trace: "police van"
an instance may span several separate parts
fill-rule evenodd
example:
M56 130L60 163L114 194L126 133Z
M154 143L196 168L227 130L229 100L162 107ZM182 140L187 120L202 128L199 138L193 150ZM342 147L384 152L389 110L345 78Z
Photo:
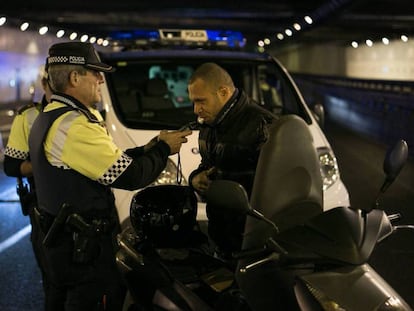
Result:
M143 145L164 129L175 130L195 120L192 103L189 99L187 91L187 81L197 66L205 62L215 62L227 70L232 77L236 86L242 89L260 105L278 115L295 114L304 119L310 128L319 157L324 190L324 209L349 205L349 198L347 190L341 180L335 155L313 113L306 104L296 85L286 70L277 59L264 53L242 51L245 41L240 32L204 30L156 30L144 31L122 32L112 35L117 47L113 51L101 53L102 61L116 68L116 72L105 75L105 82L102 86L103 107L108 129L117 145L124 149ZM167 166L154 184L186 184L190 173L200 164L198 145L198 131L193 131L187 143L183 145L179 154L170 156ZM130 205L134 192L130 191L114 189L121 224L128 223ZM204 218L202 206L199 206L199 218Z

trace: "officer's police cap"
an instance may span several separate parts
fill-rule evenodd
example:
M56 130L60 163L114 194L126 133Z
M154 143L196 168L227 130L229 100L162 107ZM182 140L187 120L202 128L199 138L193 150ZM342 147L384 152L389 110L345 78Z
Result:
M98 71L108 72L112 72L115 70L112 66L102 63L99 56L97 52L91 43L77 42L66 42L64 43L58 43L51 46L49 50L49 55L47 58L47 67L60 64L77 65L83 66L90 69Z

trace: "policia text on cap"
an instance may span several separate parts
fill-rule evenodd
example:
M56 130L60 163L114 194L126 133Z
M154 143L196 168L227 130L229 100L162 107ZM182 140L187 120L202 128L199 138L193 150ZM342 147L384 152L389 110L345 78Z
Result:
M53 290L46 294L46 309L55 311L64 310L121 310L124 292L115 264L114 238L119 228L113 196L110 187L132 190L143 187L154 181L165 167L169 155L177 153L192 131L161 132L157 138L150 141L147 145L123 151L116 146L107 132L101 116L95 108L96 103L101 102L100 84L104 82L102 72L113 72L112 67L101 62L97 53L91 43L69 42L56 44L50 47L47 62L49 81L53 94L50 103L38 117L33 125L29 140L30 153L37 190L39 223L44 234L36 242L42 245L47 264L46 269ZM45 245L42 243L46 236Z

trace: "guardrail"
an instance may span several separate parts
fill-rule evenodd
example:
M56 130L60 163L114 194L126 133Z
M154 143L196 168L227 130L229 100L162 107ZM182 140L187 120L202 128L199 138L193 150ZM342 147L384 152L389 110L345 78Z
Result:
M326 118L367 136L375 140L389 145L402 138L406 140L409 145L410 155L414 157L414 82L408 81L369 80L298 74L293 74L294 79L310 107L318 102L324 106L326 114Z

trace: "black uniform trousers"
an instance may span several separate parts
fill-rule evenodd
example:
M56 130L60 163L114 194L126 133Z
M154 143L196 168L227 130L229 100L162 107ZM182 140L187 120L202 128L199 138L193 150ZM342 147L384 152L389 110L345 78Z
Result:
M31 225L31 242L36 261L41 272L43 289L46 293L48 286L48 282L46 272L44 253L42 249L42 245L39 242L43 233L40 226L38 219L38 215L36 215L36 210L34 206L29 212L29 216Z
M126 290L115 262L115 241L116 235L119 231L119 226L115 225L107 232L101 232L92 237L88 238L88 247L93 247L89 257L81 262L74 257L76 250L74 243L74 233L67 230L61 230L56 236L52 245L47 247L43 245L43 239L54 218L42 211L40 221L42 228L42 232L36 236L37 240L35 244L39 245L44 256L48 286L45 299L45 311L121 311L123 304Z
M39 220L36 214L36 210L37 200L34 184L29 181L30 185L30 191L21 195L18 191L23 215L28 215L30 220L31 228L31 233L30 238L32 246L33 251L36 261L41 273L43 289L46 294L49 286L47 277L46 272L46 265L43 251L40 243L39 242L40 238L38 236L43 234L41 230Z

